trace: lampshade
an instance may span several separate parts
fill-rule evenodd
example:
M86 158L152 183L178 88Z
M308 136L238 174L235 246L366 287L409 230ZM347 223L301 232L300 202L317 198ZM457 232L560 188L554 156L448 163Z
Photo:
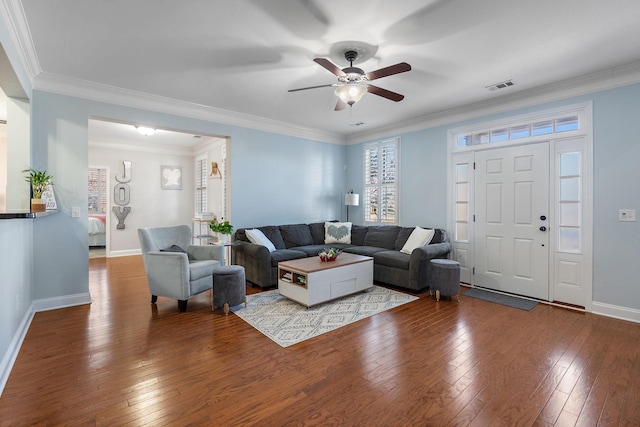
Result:
M342 101L351 106L360 100L367 91L367 87L356 83L351 83L349 84L345 84L336 88L335 93Z
M345 196L345 205L350 206L358 206L359 204L359 194L349 193L348 192Z
M136 126L137 131L142 135L147 136L153 135L154 134L156 130L152 128L141 126Z

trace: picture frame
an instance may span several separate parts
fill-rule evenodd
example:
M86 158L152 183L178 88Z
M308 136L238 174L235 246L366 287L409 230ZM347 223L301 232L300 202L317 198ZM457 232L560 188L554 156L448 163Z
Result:
M161 165L161 188L164 190L182 190L182 167L177 165Z
M48 185L46 189L43 193L42 195L42 199L45 203L46 205L46 210L57 210L57 205L54 192L53 187L52 185Z

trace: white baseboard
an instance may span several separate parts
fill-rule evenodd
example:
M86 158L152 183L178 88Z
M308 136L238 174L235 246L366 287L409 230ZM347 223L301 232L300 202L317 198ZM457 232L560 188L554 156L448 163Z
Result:
M32 306L34 313L37 312L45 311L63 308L80 305L89 304L91 303L91 297L89 292L83 293L58 297L35 300L32 302Z
M110 251L108 255L108 257L120 257L125 256L140 255L141 253L141 249L135 249L131 250L128 250Z
M640 310L618 306L597 302L592 302L592 313L605 316L633 322L640 323Z
M33 309L33 305L31 305L25 314L17 329L15 334L0 364L0 396L1 396L14 364L16 360L23 342L35 313Z

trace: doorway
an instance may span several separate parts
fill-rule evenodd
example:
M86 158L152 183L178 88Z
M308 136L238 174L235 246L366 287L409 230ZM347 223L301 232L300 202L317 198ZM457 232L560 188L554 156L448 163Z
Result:
M592 294L592 150L591 103L586 103L524 116L457 129L449 131L449 227L453 248L452 257L461 263L461 282L493 290L582 307L590 311Z
M108 168L104 167L90 167L87 174L88 192L88 220L89 258L95 258L106 257L107 250L108 234L107 220L108 204Z
M549 255L548 237L549 175L549 143L539 143L529 145L488 150L476 153L475 214L475 264L474 285L487 288L547 300L549 295L548 271Z

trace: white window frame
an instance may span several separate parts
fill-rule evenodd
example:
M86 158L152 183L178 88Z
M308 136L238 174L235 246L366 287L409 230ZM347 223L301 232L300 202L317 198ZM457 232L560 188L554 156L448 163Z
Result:
M363 210L363 220L365 224L395 225L399 224L399 220L400 214L399 210L400 202L400 138L396 137L381 141L369 143L363 145L363 196L362 200ZM382 150L385 147L394 146L395 154L393 160L395 174L393 183L383 183L381 179L374 183L370 183L368 177L369 164L368 159L368 151L374 149ZM377 214L382 211L381 200L385 188L392 188L395 193L395 211L393 221L382 221L382 215ZM378 196L378 200L375 207L375 219L371 211L370 196L372 191L377 191Z
M208 203L207 186L208 178L207 174L208 170L208 158L206 155L197 157L195 161L194 174L194 210L196 214L208 212Z

